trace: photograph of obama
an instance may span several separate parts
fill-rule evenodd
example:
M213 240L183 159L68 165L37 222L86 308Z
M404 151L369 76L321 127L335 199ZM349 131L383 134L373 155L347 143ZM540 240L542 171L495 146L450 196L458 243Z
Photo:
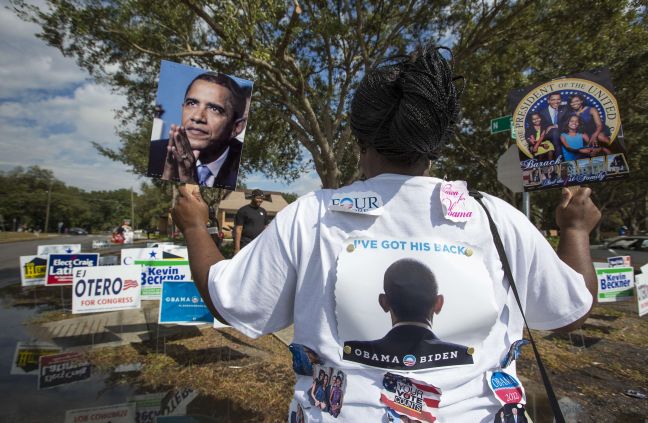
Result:
M185 90L183 100L176 103L181 106L180 124L171 123L167 134L162 134L158 139L152 138L149 149L149 160L147 176L210 187L220 187L233 190L236 186L243 143L239 136L244 131L247 120L247 109L251 92L251 85L243 86L233 78L224 74L212 72L203 72L193 78ZM165 112L160 105L156 111L156 119L160 119ZM160 84L169 82L169 77L163 81L161 76Z
M414 370L472 364L474 349L466 346L445 342L436 337L432 330L433 315L441 313L444 301L443 295L439 294L437 281L431 270L423 263L413 259L405 258L395 262L388 267L384 274L383 286L384 292L379 295L378 302L383 311L390 314L392 327L383 338L369 341L345 341L343 351L343 359L374 367L401 370Z

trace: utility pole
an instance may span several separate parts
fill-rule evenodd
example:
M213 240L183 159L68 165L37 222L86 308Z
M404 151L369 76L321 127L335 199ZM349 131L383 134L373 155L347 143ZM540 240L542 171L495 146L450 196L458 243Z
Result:
M131 225L133 230L135 230L134 210L134 194L132 186L131 189Z
M526 191L522 193L522 206L523 212L526 216L529 221L531 221L531 216L530 197L530 193Z
M48 191L45 222L44 229L44 233L48 233L49 219L50 212L51 198L51 194L53 181L51 179L50 181Z

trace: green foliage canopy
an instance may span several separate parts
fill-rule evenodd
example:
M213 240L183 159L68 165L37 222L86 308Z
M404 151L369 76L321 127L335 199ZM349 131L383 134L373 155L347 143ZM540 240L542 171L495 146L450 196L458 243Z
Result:
M324 186L332 189L358 178L357 153L347 122L348 99L365 71L389 58L405 54L418 44L434 42L452 46L457 72L467 78L459 131L440 161L434 164L433 174L467 180L470 185L506 197L513 203L516 198L496 181L496 161L511 143L506 134L489 135L488 120L510 113L505 100L508 90L575 72L601 67L610 67L620 104L631 168L639 170L646 161L646 111L648 107L648 37L645 6L630 0L587 0L568 2L553 0L454 1L314 0L217 0L146 1L142 0L47 0L47 7L39 8L14 0L16 12L43 27L40 37L74 59L98 80L127 95L129 105L120 112L122 147L118 152L99 148L102 153L131 165L137 173L143 174L160 59L166 59L234 74L256 81L244 156L244 170L260 170L270 177L292 179L309 166L310 159ZM635 171L630 181L595 185L595 198L604 210L604 225L612 226L621 220L638 227L646 220L646 175ZM533 194L534 214L544 226L551 226L551 213L558 196L554 192Z

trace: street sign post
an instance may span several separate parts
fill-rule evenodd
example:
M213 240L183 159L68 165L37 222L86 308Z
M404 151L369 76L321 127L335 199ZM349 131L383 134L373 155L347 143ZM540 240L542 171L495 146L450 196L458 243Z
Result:
M522 181L522 177L520 168L519 153L517 146L513 143L507 150L497 161L497 178L502 184L515 193L520 193L524 191Z
M499 182L515 193L522 193L523 200L522 211L530 220L530 198L529 193L524 191L523 186L519 158L519 151L516 144L512 144L507 150L497 161L497 178Z
M491 120L490 130L491 134L503 132L510 131L512 126L512 115L507 115Z

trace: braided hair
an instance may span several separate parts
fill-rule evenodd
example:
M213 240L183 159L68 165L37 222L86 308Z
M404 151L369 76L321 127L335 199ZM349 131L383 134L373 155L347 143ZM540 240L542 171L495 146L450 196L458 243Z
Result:
M453 132L453 125L457 122L458 108L458 91L453 79L451 65L439 52L438 48L427 46L416 56L396 64L383 65L368 72L360 83L351 103L350 123L354 134L363 148L372 147L379 153L397 164L411 165L422 159L436 159L438 150L448 141Z

